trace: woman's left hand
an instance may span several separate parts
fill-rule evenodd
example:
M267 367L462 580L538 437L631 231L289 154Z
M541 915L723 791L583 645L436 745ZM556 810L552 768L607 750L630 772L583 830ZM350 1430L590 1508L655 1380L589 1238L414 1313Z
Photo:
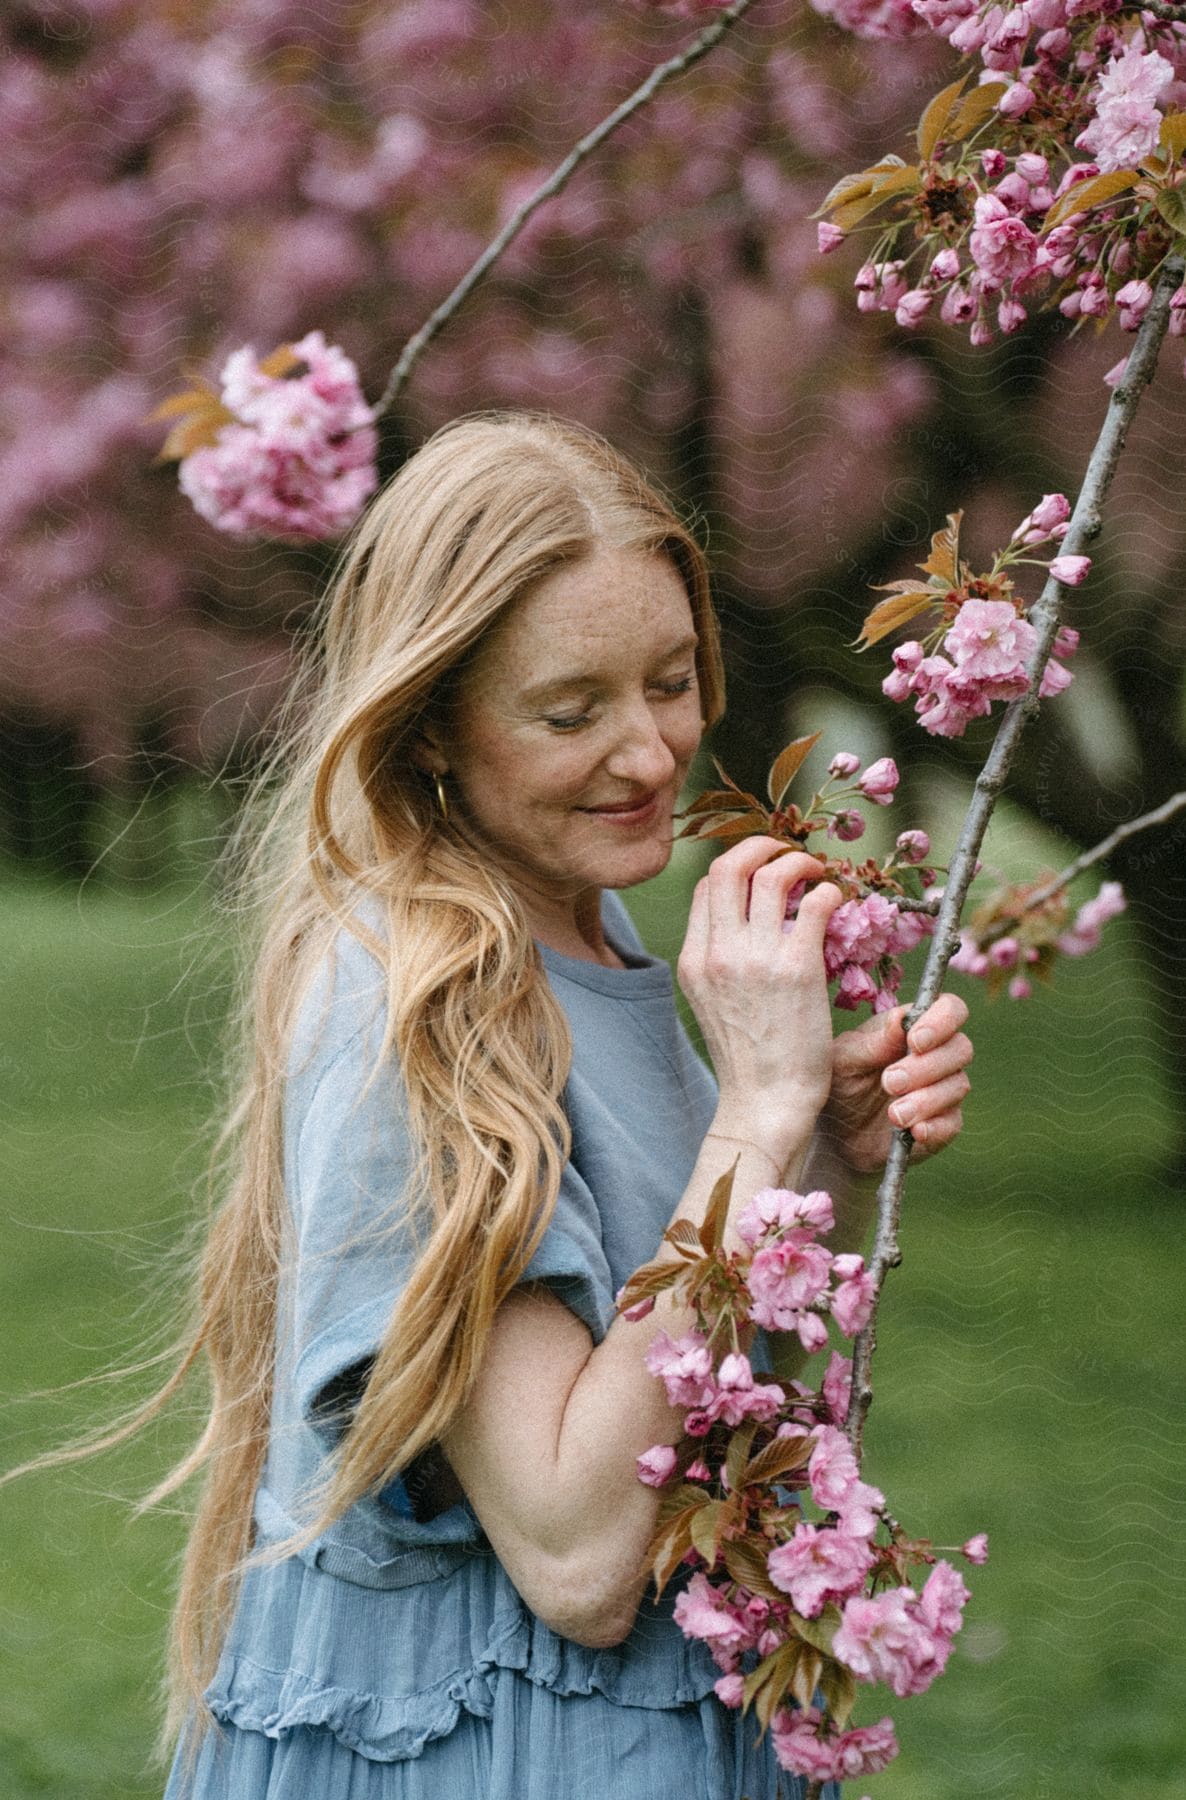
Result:
M962 1128L961 1102L971 1087L965 1070L974 1053L970 1040L961 1029L968 1016L968 1006L955 994L941 994L916 1022L906 1040L901 1022L909 1008L904 1005L871 1017L833 1039L832 1086L822 1117L840 1154L854 1171L868 1174L884 1166L896 1127L908 1126L913 1136L912 1162L928 1157L952 1142Z

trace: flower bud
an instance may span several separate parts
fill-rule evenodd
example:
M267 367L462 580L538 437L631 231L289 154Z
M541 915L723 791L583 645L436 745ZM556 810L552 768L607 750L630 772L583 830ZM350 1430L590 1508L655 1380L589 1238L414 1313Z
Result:
M817 235L818 249L821 254L827 254L835 249L844 242L846 233L830 221L820 220L817 226Z
M930 838L924 830L915 829L902 832L896 840L896 848L902 861L910 863L921 863L930 852Z
M860 767L860 759L856 754L847 752L838 752L833 757L828 766L828 773L834 777L843 778L856 774Z
M1056 580L1066 585L1079 585L1085 580L1091 568L1091 559L1082 555L1065 555L1054 558L1049 565L1049 572Z
M900 779L896 765L892 758L885 757L880 759L868 767L860 777L858 785L862 793L869 799L880 805L889 805Z

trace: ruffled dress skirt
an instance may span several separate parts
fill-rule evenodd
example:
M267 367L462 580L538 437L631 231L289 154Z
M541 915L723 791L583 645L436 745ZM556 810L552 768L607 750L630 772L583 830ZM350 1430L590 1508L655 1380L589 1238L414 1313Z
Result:
M495 1557L472 1553L446 1576L393 1591L362 1588L296 1560L248 1573L217 1674L206 1696L214 1721L195 1741L183 1735L164 1800L801 1800L805 1784L779 1768L768 1737L758 1745L756 1719L727 1710L711 1691L718 1672L701 1644L687 1642L671 1618L670 1592L657 1607L645 1600L631 1638L615 1649L591 1650L554 1634L523 1605Z

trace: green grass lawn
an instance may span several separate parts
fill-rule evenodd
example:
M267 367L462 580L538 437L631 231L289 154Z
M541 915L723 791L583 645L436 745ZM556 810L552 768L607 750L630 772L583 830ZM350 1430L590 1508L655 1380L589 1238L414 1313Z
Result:
M910 1178L902 1237L905 1262L891 1277L883 1308L866 1470L907 1527L944 1545L987 1529L992 1560L968 1576L974 1595L946 1677L918 1701L862 1704L859 1720L894 1713L903 1749L898 1764L868 1787L883 1799L1166 1800L1181 1793L1185 1759L1186 1417L1182 1408L1186 1279L1180 1200L1157 1174L1169 1134L1166 1096L1142 1026L1143 978L1124 919L1109 927L1106 946L1029 1003L988 1006L968 982L977 1055L961 1143ZM5 1387L18 1397L118 1365L173 1326L167 1258L192 1214L210 1095L206 1077L227 975L198 885L124 897L12 884L0 894L0 1094L6 1131L0 1228L0 1333ZM17 1484L1 1492L0 1792L9 1800L148 1800L163 1784L147 1763L172 1569L185 1525L178 1511L130 1522L127 1503L160 1473L186 1436L179 1420L127 1451ZM10 1404L4 1412L6 1464L113 1412L129 1391L103 1386ZM631 900L654 947L672 953L693 852L673 877Z

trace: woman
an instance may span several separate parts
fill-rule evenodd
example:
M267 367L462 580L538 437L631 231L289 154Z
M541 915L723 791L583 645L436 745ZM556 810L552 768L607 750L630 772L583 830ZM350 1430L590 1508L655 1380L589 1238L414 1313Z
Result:
M174 1636L175 1720L187 1716L166 1800L582 1800L617 1790L635 1800L768 1800L797 1791L753 1728L714 1699L712 1661L648 1598L640 1569L658 1500L636 1477L635 1456L681 1430L643 1356L656 1329L689 1325L668 1297L644 1325L614 1316L614 1293L677 1216L699 1221L714 1180L737 1160L736 1203L770 1184L844 1186L885 1159L888 1089L912 1108L918 1156L956 1134L969 1057L962 1001L942 996L905 1046L897 1010L833 1041L821 937L840 890L820 882L783 932L787 889L821 865L762 837L722 854L697 888L678 970L717 1070L714 1084L676 1021L669 971L640 944L616 891L660 873L670 855L676 799L703 732L723 704L705 564L693 538L635 470L594 435L545 415L499 412L462 419L437 433L388 484L356 531L334 583L310 700L296 704L256 875L271 891L252 995L253 1062L232 1125L241 1130L238 1173L207 1242L195 1346L210 1358L214 1403L202 1442L161 1493L205 1463L208 1477L184 1564ZM859 1241L869 1208L868 1188L845 1207L836 1243Z

